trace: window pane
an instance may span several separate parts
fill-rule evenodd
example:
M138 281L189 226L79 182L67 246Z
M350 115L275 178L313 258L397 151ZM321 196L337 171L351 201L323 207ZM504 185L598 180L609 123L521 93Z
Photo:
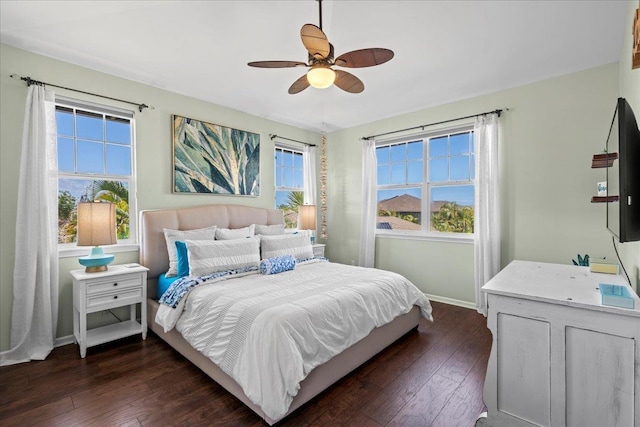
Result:
M407 164L408 172L407 183L421 183L423 180L423 161L417 161L415 162L410 162Z
M429 160L429 180L432 182L437 182L444 181L448 180L448 158L437 158Z
M287 167L293 167L293 153L287 151L283 151L283 165Z
M131 131L130 122L124 119L108 118L106 121L106 141L130 145L131 139Z
M283 152L279 149L276 149L275 156L275 164L278 166L283 164L282 153Z
M475 179L475 155L472 154L471 157L470 162L470 170L471 168L470 175L470 179Z
M377 179L378 185L386 185L390 183L389 170L389 166L387 165L383 165L385 166L378 166L377 171Z
M450 155L453 156L464 154L469 154L469 133L464 133L462 134L452 135L450 138L450 149L451 147Z
M377 162L378 164L382 164L389 163L390 159L389 155L390 151L389 146L383 146L385 147L376 148L376 154Z
M429 157L440 157L448 155L448 136L442 137L434 138L429 141Z
M76 241L77 229L77 203L81 201L91 201L100 200L119 204L116 213L116 228L117 240L129 239L129 187L127 181L106 181L82 179L58 179L58 203L59 243L72 243Z
M399 164L391 164L391 184L406 184L406 163Z
M303 171L300 169L295 169L294 172L294 187L301 188L303 188L304 184Z
M61 109L59 106L56 110L56 117L57 135L63 135L72 136L74 135L73 128L73 113L71 109Z
M58 137L57 140L57 148L58 170L65 172L74 172L74 146L73 139Z
M283 175L283 186L286 187L293 187L294 182L293 181L293 169L289 168L284 168Z
M432 187L430 204L431 226L431 231L465 233L473 233L474 227L474 185L464 185L462 186L442 186Z
M406 161L406 144L397 144L399 145L395 145L391 146L391 161L394 162L402 162Z
M412 142L408 144L407 151L407 156L408 160L418 160L423 158L423 142L421 141L415 141L417 142Z
M103 123L102 116L93 113L83 112L78 110L76 114L76 129L78 138L84 138L103 141Z
M469 156L458 156L456 157L451 157L450 163L451 167L451 173L450 180L469 180Z
M296 168L301 169L303 168L303 158L302 154L300 154L296 153L295 155L294 153L294 165L292 165Z
M77 165L77 171L81 173L104 173L103 150L103 144L87 141L77 140L77 147L78 158Z
M378 206L377 228L382 229L405 230L412 230L416 231L421 229L421 218L422 214L421 207L421 188L410 188L394 190L378 190L377 194Z
M285 228L297 228L297 216L298 206L302 204L303 196L303 192L276 190L276 207L282 210L284 214Z
M106 148L107 150L107 174L116 175L131 175L131 151L130 147L107 144Z
M276 184L275 182L276 187L280 187L283 186L283 168L281 167L276 167L276 172L275 176Z

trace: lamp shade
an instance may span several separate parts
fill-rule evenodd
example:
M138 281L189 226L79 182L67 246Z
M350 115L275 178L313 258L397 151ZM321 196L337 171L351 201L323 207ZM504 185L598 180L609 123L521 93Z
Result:
M330 87L334 82L336 77L335 73L331 68L320 66L309 69L307 73L307 79L309 83L312 87L322 89Z
M316 205L300 205L298 212L298 229L303 230L316 230Z
M80 202L77 207L77 246L95 246L116 244L116 213L115 204L111 203L104 203Z

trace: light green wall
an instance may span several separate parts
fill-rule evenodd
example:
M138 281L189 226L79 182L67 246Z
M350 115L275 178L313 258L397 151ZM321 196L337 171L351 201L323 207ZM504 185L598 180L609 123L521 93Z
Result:
M274 207L273 142L267 136L271 133L299 140L318 143L320 135L223 107L62 62L0 44L0 237L0 351L9 348L13 286L13 274L17 189L24 110L27 89L24 83L9 76L13 73L60 85L151 105L156 108L135 114L136 126L136 163L138 180L137 201L139 209L169 208L214 203L236 203L261 207ZM171 193L171 114L177 114L261 134L261 193L259 197L234 197L195 195L175 195ZM60 294L58 338L72 334L72 298L70 270L81 267L73 257L60 260ZM123 108L135 108L128 105L67 91L56 89L57 94ZM135 262L138 258L137 252L116 254L116 263ZM92 321L100 323L104 320L98 315ZM211 81L202 84L216 84L214 74Z
M591 156L603 148L618 94L618 65L612 64L491 94L436 107L328 134L328 219L329 235L327 253L332 260L347 263L358 259L359 248L361 192L362 184L361 137L506 107L511 109L500 118L500 184L502 236L502 266L515 259L570 263L577 253L614 257L609 235L605 228L604 206L589 203L597 181L602 179L597 170L590 170ZM473 246L466 244L377 238L376 266L393 270L408 277L425 293L470 304L474 304Z
M640 68L631 69L632 34L631 31L624 31L625 39L621 52L621 56L619 71L619 96L624 97L629 103L634 111L636 117L640 122ZM630 277L631 282L637 291L640 291L640 242L633 242L620 245L620 254L624 264ZM629 2L626 24L624 28L628 30L632 28L635 11L638 7L638 3L634 1ZM640 164L636 166L640 169Z

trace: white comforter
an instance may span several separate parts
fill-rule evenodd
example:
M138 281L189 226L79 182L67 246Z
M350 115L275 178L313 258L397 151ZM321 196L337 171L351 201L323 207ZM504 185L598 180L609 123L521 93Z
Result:
M240 384L248 398L260 407L268 417L276 421L286 414L293 398L297 394L300 382L316 367L368 335L370 331L391 321L399 315L409 312L414 304L420 306L422 316L431 320L431 306L424 294L405 278L397 274L379 270L322 262L311 262L296 266L296 270L274 275L251 275L200 286L191 291L184 305L184 310L175 327L192 346L207 356Z

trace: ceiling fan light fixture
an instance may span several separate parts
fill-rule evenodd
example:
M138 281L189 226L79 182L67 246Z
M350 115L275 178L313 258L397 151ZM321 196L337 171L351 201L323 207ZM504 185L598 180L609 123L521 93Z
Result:
M325 67L316 67L309 70L306 75L309 83L312 87L320 89L328 88L334 83L336 76L335 72L331 68Z

